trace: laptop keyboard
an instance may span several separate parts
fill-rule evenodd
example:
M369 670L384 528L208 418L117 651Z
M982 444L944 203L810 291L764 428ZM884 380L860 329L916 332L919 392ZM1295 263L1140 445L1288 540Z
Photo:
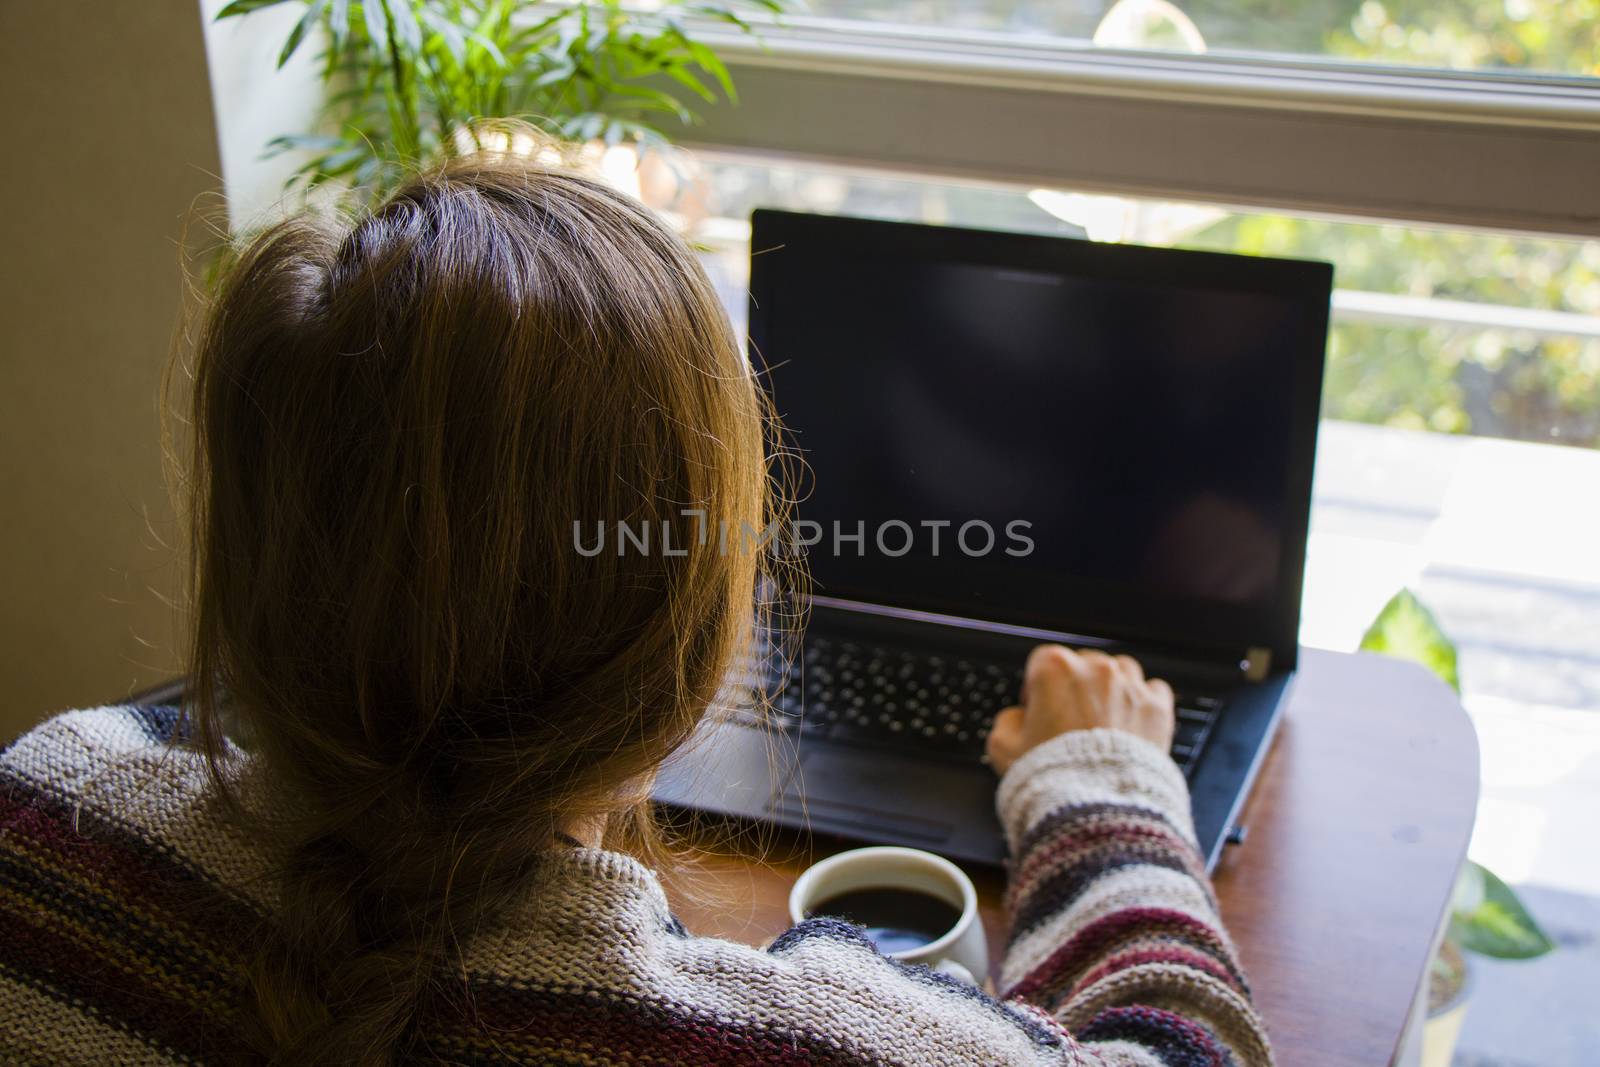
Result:
M1018 701L1022 683L1022 664L936 654L906 648L807 635L801 659L786 663L772 656L765 671L748 662L741 673L747 685L758 683L776 696L770 720L781 730L804 737L825 737L834 741L970 760L982 755L990 723L997 711ZM1171 755L1186 775L1191 772L1209 736L1222 702L1211 695L1178 693L1177 726ZM746 707L740 714L760 723L760 713Z

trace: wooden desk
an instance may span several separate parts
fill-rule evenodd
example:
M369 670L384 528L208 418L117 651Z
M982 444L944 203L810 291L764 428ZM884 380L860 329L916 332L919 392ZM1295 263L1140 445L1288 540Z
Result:
M1243 816L1248 840L1227 850L1214 877L1225 922L1238 947L1283 1067L1382 1067L1393 1060L1428 962L1472 828L1479 784L1476 735L1453 693L1420 667L1382 658L1307 650L1282 726ZM751 861L723 843L668 887L675 906L691 931L760 945L788 926L787 891L809 861L853 844L830 837L767 832L762 862ZM1006 922L999 906L1004 877L994 869L968 868L978 886L994 959L999 959Z

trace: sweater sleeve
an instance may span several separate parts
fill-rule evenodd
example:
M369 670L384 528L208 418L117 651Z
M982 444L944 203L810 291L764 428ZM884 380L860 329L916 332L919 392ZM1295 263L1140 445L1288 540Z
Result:
M1186 781L1164 751L1130 734L1102 729L1065 734L1024 754L1002 779L996 800L1013 859L1007 901L1013 927L1001 967L1001 996L1037 1006L1063 1023L1086 1052L1103 1052L1106 1062L1217 1063L1257 1067L1273 1062L1270 1047L1231 943L1220 922L1216 901L1196 846Z

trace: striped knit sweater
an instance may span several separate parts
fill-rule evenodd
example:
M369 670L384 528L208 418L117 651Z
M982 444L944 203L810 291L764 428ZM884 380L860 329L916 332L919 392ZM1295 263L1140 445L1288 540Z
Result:
M565 849L542 866L522 905L476 935L467 948L468 995L418 1021L420 1043L438 1060L455 1064L808 1065L1261 1065L1272 1057L1194 847L1184 779L1161 751L1129 735L1094 731L1059 738L1025 755L1002 781L997 798L1013 854L1009 901L1014 919L997 1000L935 972L883 958L854 926L827 919L807 920L762 949L692 935L674 918L656 876L631 858L603 850ZM272 858L227 817L207 787L198 755L171 740L176 714L170 709L105 708L62 714L0 753L0 1060L7 1064L230 1064L249 1061L237 1038L252 929L273 914ZM239 789L248 806L271 811L271 788L241 756Z

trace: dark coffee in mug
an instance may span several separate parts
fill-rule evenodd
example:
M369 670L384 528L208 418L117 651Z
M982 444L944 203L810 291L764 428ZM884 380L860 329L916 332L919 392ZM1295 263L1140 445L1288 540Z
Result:
M941 898L903 887L868 887L845 892L822 900L807 912L807 918L822 916L844 919L861 925L869 939L885 954L919 949L937 940L955 927L961 918L961 910Z

